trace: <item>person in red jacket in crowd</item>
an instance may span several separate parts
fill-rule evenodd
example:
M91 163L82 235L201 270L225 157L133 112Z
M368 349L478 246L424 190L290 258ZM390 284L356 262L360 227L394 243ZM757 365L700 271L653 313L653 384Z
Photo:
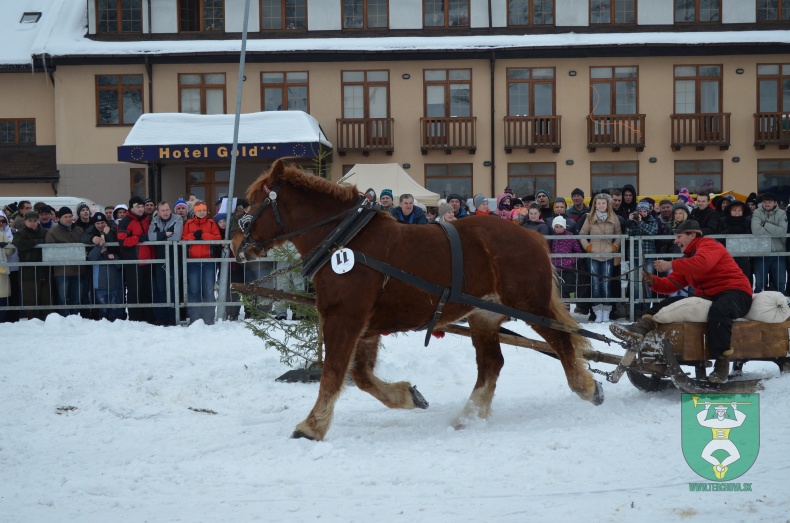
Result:
M187 261L188 310L189 324L193 323L202 318L205 324L210 325L214 323L215 315L215 299L214 289L216 278L216 263L208 261ZM217 223L212 219L207 217L207 203L198 200L193 207L194 216L184 224L182 240L189 241L195 240L199 241L218 240L222 239ZM208 259L212 257L210 244L196 243L188 247L188 259Z
M714 368L707 380L714 383L726 383L729 373L729 357L734 352L730 346L733 321L748 314L752 301L752 285L723 245L714 239L704 237L699 224L694 220L686 220L675 229L675 243L683 252L684 257L670 261L657 260L654 264L658 272L673 271L666 277L659 277L642 271L642 279L655 291L662 294L671 294L690 285L695 291L695 295L712 301L708 317L709 350L716 359ZM654 307L637 322L630 325L611 324L610 331L622 340L639 340L658 325L651 315L664 307L685 297L672 297L664 300Z
M140 260L140 264L123 264L123 277L126 288L127 304L152 304L152 267L150 262L144 262L155 258L153 247L140 244L148 241L149 218L145 213L144 200L138 196L133 196L129 201L129 209L124 218L119 222L117 230L117 239L121 243L120 252L121 258L125 260ZM127 315L130 320L154 323L153 307L130 307Z

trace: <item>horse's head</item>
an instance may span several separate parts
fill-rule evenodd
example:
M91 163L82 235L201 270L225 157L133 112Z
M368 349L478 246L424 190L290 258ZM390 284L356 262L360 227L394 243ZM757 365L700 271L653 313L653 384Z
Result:
M269 250L283 241L276 241L277 236L282 234L284 225L278 200L278 192L282 183L281 178L286 168L279 158L272 166L268 173L264 173L248 190L247 195L250 206L239 220L239 227L232 241L231 247L239 264L267 256Z

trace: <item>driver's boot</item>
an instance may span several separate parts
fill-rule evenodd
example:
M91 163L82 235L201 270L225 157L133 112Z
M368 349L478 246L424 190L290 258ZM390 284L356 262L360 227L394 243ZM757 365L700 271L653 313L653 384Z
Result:
M648 332L654 330L658 327L658 323L654 320L652 315L646 314L637 321L629 325L625 325L616 323L612 323L609 327L612 334L623 341L642 341Z
M729 358L733 353L733 349L728 349L723 352L721 356L717 357L714 365L714 369L708 376L708 381L714 383L723 384L728 381L729 373Z

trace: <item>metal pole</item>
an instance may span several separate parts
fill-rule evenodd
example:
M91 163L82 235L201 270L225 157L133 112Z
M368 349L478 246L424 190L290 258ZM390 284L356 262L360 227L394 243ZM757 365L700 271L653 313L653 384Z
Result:
M242 34L238 79L238 83L231 162L227 204L226 209L227 219L226 224L225 239L230 240L230 224L234 210L233 203L234 188L237 158L240 117L245 67L247 36L250 5L250 0L245 0L245 5ZM222 251L222 261L220 265L220 273L218 297L217 319L225 319L225 303L228 297L229 261L229 248L226 244Z

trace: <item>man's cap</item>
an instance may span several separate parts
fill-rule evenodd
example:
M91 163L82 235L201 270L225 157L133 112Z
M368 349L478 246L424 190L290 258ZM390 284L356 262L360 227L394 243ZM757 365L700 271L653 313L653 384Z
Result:
M456 193L450 193L452 194L448 195L447 200L448 204L451 200L455 199L461 202L463 201L460 195Z
M149 198L147 198L144 200L144 204L148 204L149 203L153 204L155 203L153 199Z
M695 220L689 219L680 223L676 229L675 228L674 234L679 234L695 232L698 236L703 236L699 223Z
M382 190L380 194L380 197L389 196L389 197L394 199L393 192L391 189L386 189L386 188Z
M144 200L139 196L135 195L130 198L128 205L129 209L131 209L136 205L144 205Z
M49 205L45 204L45 205L39 207L38 211L37 211L39 214L44 213L51 213L49 214L55 213L55 209Z
M37 212L33 211L29 211L25 213L24 218L26 220L37 220L39 219L39 215Z
M56 213L56 215L59 219L66 215L73 215L73 211L69 207L65 206L62 206Z
M548 200L551 200L551 195L549 191L545 189L541 189L537 191L536 190L535 197L536 195L536 199L538 195L542 193L545 194Z
M578 195L580 195L583 199L585 196L585 194L583 190L579 188L575 188L571 193L571 195L572 197Z
M101 212L96 212L98 213L95 213L91 220L94 225L98 222L108 222L107 218L105 214Z

